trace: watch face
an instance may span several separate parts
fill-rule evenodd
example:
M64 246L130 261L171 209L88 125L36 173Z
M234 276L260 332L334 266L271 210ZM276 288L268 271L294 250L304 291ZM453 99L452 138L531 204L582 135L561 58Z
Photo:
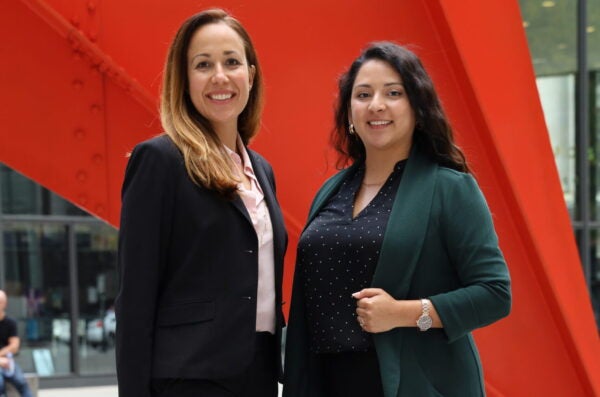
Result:
M428 315L422 314L417 321L417 325L418 327L421 331L425 331L431 328L432 324L432 318Z

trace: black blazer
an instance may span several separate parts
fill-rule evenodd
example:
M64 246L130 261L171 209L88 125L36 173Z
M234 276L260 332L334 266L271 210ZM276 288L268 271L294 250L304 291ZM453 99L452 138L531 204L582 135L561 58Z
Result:
M223 379L242 373L252 362L254 345L258 272L258 239L242 200L238 197L229 201L192 182L187 173L181 154L168 136L163 135L136 145L127 166L122 193L122 205L118 260L120 288L116 301L117 331L116 350L119 393L122 397L149 397L151 378L186 378ZM275 196L275 183L271 167L260 155L248 149L255 174L264 192L273 228L274 244L277 335L279 341L284 320L281 308L281 290L284 254L287 246L287 237L281 212ZM281 364L280 351L274 359Z

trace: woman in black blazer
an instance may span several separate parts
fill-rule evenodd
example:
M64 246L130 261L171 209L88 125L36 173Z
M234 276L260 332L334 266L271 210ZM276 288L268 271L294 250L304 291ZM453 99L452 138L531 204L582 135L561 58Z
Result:
M165 68L161 102L161 119L165 134L136 145L129 160L123 185L119 256L120 288L116 303L117 325L117 371L120 397L176 396L213 397L219 396L266 397L277 395L277 381L281 372L280 336L283 319L280 303L283 259L287 241L281 212L275 196L275 183L271 167L261 156L246 147L259 128L262 100L262 77L257 57L249 36L240 23L222 10L212 9L192 16L180 27L169 50Z

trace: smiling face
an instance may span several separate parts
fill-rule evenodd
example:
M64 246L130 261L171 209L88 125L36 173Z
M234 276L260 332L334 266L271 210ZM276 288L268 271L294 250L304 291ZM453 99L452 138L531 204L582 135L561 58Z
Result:
M189 84L188 88L191 101L198 112L207 119L218 134L227 133L237 133L237 120L247 104L255 70L254 65L248 65L245 54L244 44L240 36L230 27L223 23L212 23L202 27L195 32L190 42L187 53L187 72Z
M350 103L350 123L354 125L356 132L365 146L367 156L380 152L391 153L399 159L408 157L411 145L416 121L414 112L404 87L402 79L398 72L386 62L377 59L373 59L364 63L358 72L352 88L352 95Z

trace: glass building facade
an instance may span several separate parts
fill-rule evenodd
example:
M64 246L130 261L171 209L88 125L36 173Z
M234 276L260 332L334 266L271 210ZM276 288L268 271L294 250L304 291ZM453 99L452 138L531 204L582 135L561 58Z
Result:
M563 190L565 202L570 214L574 233L579 249L583 269L599 328L600 328L600 166L598 159L600 149L600 0L520 0L522 18L536 75L537 85Z
M17 320L22 349L17 359L25 371L38 373L42 380L63 380L64 384L73 384L73 380L94 377L114 380L115 369L114 350L114 334L115 326L113 305L117 290L116 255L118 231L13 170L0 163L0 286L9 297L8 314ZM600 153L600 1L570 0L520 0L522 17L536 74L539 93L547 124L566 203L580 251L584 272L600 328L600 170L597 158Z
M71 384L74 377L81 378L88 376L111 379L115 373L114 342L115 323L113 305L117 290L116 258L117 231L53 193L0 163L0 278L0 282L8 297L7 314L17 321L21 347L17 360L25 372L35 372L40 376L42 385L51 380Z

